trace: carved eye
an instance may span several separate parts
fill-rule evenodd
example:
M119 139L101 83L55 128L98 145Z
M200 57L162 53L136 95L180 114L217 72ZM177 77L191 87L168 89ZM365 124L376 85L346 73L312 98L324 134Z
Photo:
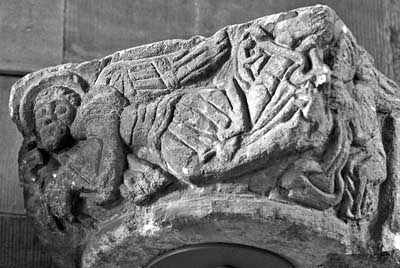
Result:
M43 123L44 125L48 125L52 123L52 120L50 119L46 119Z
M59 106L57 106L55 110L55 113L58 115L62 115L66 113L68 109L63 105Z

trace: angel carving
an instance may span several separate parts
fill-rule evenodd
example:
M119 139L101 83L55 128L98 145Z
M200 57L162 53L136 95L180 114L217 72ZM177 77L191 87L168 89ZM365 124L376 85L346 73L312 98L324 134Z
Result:
M168 43L161 42L116 53L97 62L95 79L85 79L84 70L93 63L65 66L65 70L56 72L49 71L31 80L27 78L14 87L14 97L11 101L13 117L26 137L21 158L32 162L24 173L25 183L31 183L30 177L40 177L43 196L53 214L57 217L75 220L82 213L73 202L87 196L94 196L94 203L101 207L111 206L122 197L139 205L144 204L166 187L175 183L200 187L231 180L248 181L248 191L286 202L292 202L322 210L333 208L342 216L357 220L375 209L376 203L368 208L364 200L366 191L377 191L371 184L378 185L386 176L385 169L378 169L373 178L363 171L368 164L386 162L374 102L361 83L344 86L345 77L332 76L343 62L331 59L337 56L332 43L345 47L351 43L351 36L343 37L341 21L333 21L330 30L321 31L315 27L322 27L294 14L290 14L277 19L224 29L209 38L195 37L187 41L175 40ZM345 109L353 109L359 117L347 117ZM298 30L302 23L309 23L307 32ZM262 181L250 174L264 173ZM361 122L363 116L371 127Z

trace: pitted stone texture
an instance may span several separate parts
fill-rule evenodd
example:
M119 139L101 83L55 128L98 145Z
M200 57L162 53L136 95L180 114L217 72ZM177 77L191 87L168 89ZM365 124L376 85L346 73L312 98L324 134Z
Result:
M268 249L291 259L300 267L331 265L333 259L349 255L370 257L371 263L385 250L395 262L397 234L398 194L397 144L400 95L398 86L374 68L372 58L356 41L349 30L330 8L318 5L265 17L244 24L228 26L208 38L196 36L188 40L169 40L120 51L99 60L51 67L25 76L13 86L10 101L10 115L25 138L19 155L20 179L24 188L26 208L36 227L42 242L50 248L56 262L62 267L141 267L157 255L174 248L204 242L223 242L240 243Z

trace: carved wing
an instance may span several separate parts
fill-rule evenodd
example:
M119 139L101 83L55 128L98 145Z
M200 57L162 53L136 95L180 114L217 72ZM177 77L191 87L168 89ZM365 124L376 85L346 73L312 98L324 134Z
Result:
M193 82L199 83L203 79L208 80L211 76L212 72L221 67L221 64L230 56L230 47L228 35L225 31L220 31L211 38L204 40L189 48L181 48L176 51L163 50L169 53L132 60L120 60L109 65L101 72L96 82L97 85L108 85L114 87L132 102L148 102L179 88L181 88Z

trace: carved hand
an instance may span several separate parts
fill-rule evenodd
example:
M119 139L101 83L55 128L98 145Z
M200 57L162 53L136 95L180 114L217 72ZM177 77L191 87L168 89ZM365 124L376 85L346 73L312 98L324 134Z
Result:
M24 175L22 176L21 177L21 182L23 185L26 184L30 184L36 182L37 179L33 173L33 170L38 169L38 167L42 166L44 163L43 157L40 151L35 147L31 149L27 148L30 145L24 144L21 149L19 163L20 161L20 173Z
M132 199L135 204L141 204L149 200L152 196L154 194L161 189L169 185L173 181L168 177L166 176L157 169L153 168L145 163L140 162L134 155L130 154L127 157L129 167L124 173L124 183L121 187L121 192L124 197L128 199Z

